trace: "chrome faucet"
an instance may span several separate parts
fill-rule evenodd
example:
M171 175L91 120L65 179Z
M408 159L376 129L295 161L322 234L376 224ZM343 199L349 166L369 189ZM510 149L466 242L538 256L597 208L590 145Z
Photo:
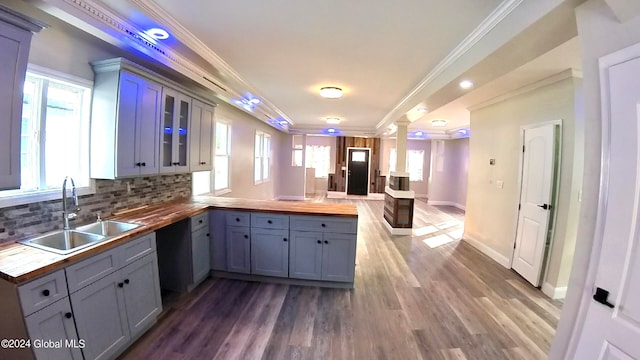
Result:
M63 182L62 190L63 224L63 229L68 231L69 227L69 220L75 219L77 216L77 212L80 210L78 200L76 189L73 178L66 176ZM67 180L71 180L72 191L72 195L74 203L75 209L72 213L67 210L67 203L66 188Z

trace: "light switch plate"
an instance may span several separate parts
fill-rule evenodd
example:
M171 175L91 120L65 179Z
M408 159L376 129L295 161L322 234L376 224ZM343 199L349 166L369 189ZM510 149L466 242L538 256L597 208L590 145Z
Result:
M504 183L502 180L498 180L497 179L496 184L499 189L503 189Z

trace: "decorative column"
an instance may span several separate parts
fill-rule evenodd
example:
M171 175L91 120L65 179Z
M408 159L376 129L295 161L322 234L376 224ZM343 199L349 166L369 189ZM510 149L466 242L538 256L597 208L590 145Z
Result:
M411 122L405 117L396 122L397 129L396 136L396 170L390 174L389 183L385 188L384 220L383 223L388 232L392 235L411 235L412 231L413 211L415 194L410 188L409 174L406 169L407 127Z

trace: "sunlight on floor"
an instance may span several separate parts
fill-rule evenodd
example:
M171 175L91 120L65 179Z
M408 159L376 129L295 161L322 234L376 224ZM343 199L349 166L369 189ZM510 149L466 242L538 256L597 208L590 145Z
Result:
M449 236L457 240L463 239L462 238L464 232L464 228L461 229L455 230L448 233L446 234Z
M434 233L438 231L439 231L439 229L431 225L428 226L419 228L414 228L413 231L413 236L421 236Z
M430 238L424 239L423 242L431 248L433 248L447 244L458 240L451 237L446 234L442 234L442 235L435 236Z
M456 220L450 220L445 222L437 224L435 226L440 229L446 229L460 224L460 222Z

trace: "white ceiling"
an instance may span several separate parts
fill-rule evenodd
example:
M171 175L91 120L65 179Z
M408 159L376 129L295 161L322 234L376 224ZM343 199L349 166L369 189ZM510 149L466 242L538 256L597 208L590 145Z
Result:
M212 87L219 98L232 104L241 96L257 96L264 102L255 109L247 110L263 121L284 119L291 122L290 131L317 133L328 127L323 118L338 117L344 120L336 127L344 134L383 135L389 125L405 116L412 120L420 118L410 126L415 130L434 131L427 123L434 118L445 118L450 122L444 131L468 125L469 117L466 108L580 64L576 41L561 45L576 34L573 8L583 0L370 0L285 1L279 0L249 2L196 0L39 0L63 9L62 13L71 14L74 25L96 34L95 28L103 29L103 39L117 44L112 21L124 20L133 29L143 29L156 25L166 28L173 37L158 46L175 58L158 60L205 86L211 86L203 78L213 79L228 90ZM322 99L318 93L322 86L339 86L346 91L342 99ZM463 76L470 76L477 86L464 92L456 85ZM423 105L431 110L426 115L414 111ZM68 22L71 17L50 11Z

